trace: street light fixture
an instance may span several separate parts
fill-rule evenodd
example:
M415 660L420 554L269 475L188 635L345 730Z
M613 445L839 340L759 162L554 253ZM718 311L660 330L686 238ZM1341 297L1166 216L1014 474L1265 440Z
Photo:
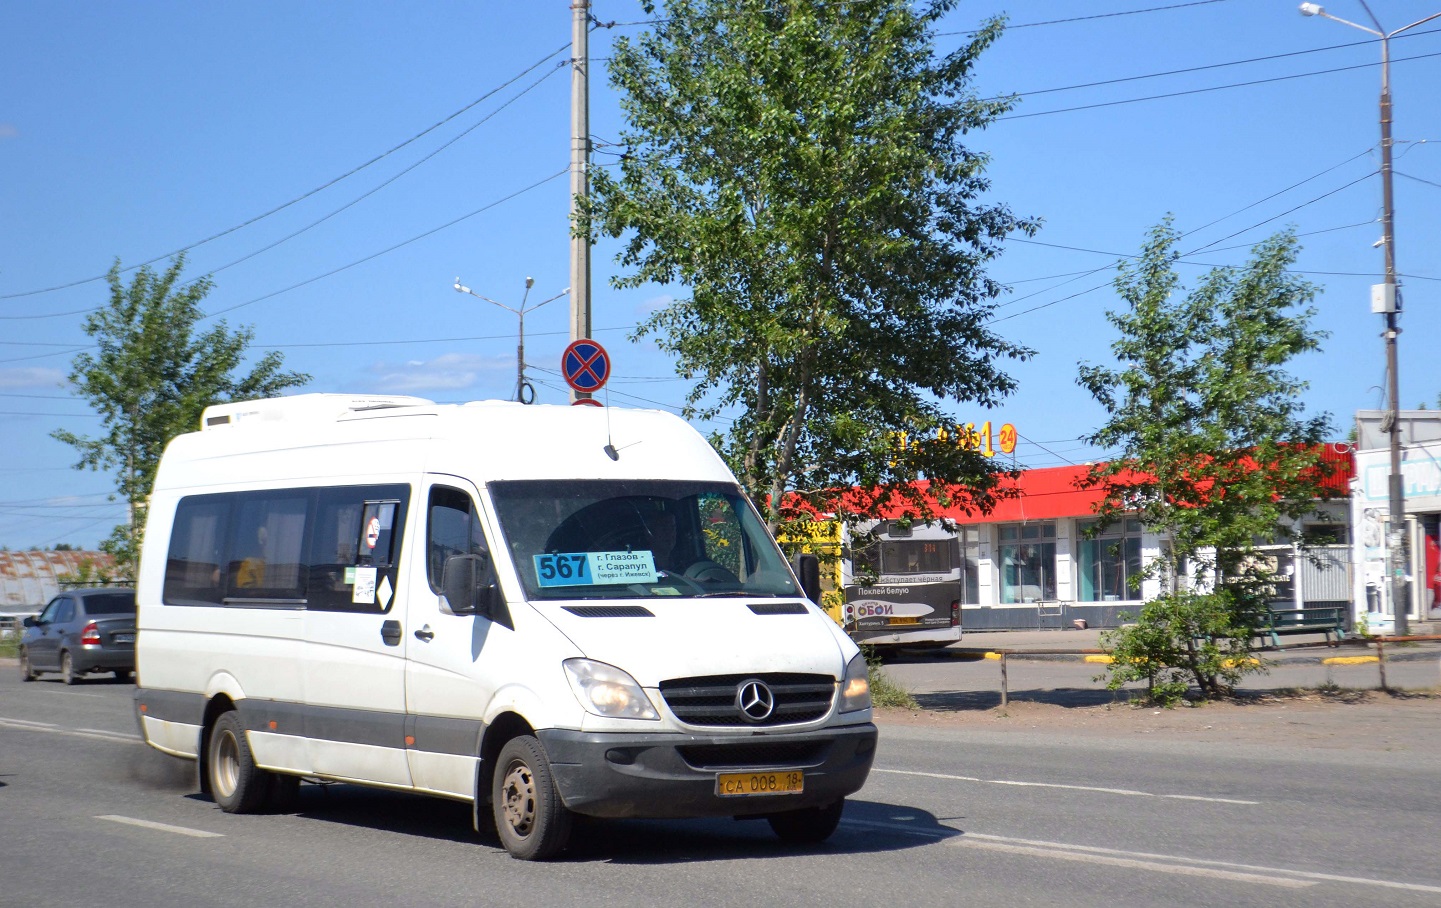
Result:
M524 320L526 314L569 293L569 287L552 297L530 306L526 306L526 300L534 282L533 277L525 277L525 290L520 307L516 308L476 293L468 287L463 285L457 276L453 286L457 292L464 293L493 304L512 312L518 316L517 375L514 399L523 404L530 404L534 402L535 394L534 388L526 380L524 354Z
M1374 35L1380 39L1382 55L1382 81L1380 98L1381 172L1383 187L1383 238L1385 265L1385 282L1372 290L1372 310L1384 314L1386 321L1385 337L1388 380L1389 412L1383 424L1388 432L1390 452L1389 503L1390 525L1388 553L1390 558L1389 581L1397 636L1407 635L1410 603L1404 493L1401 465L1399 409L1399 383L1396 345L1400 330L1397 324L1401 301L1396 281L1392 176L1391 100L1389 70L1389 41L1392 37L1441 16L1439 12L1389 32L1385 31L1364 0L1358 0L1375 27L1371 28L1331 15L1319 4L1307 2L1299 6L1302 15L1322 17Z

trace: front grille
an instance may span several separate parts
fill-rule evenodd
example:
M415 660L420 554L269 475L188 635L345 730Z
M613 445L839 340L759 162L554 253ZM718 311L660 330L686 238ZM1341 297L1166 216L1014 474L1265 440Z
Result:
M677 751L689 766L698 770L805 767L820 764L829 742L779 742L771 743L719 744L679 746Z
M828 675L788 673L764 673L681 678L662 682L659 689L668 706L681 722L697 726L771 726L809 722L822 718L830 711L837 685L836 679ZM770 716L760 721L751 720L737 706L738 687L751 679L762 681L769 687L774 697L774 708Z

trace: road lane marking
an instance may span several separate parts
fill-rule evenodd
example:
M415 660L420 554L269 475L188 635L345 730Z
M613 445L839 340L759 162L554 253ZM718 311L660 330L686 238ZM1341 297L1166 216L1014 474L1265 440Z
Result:
M843 825L883 830L970 847L984 847L989 844L1011 847L993 849L1051 858L1074 859L1072 855L1083 854L1122 859L1133 863L1125 865L1144 869L1180 872L1176 867L1211 868L1234 873L1248 873L1260 876L1258 881L1276 885L1286 885L1275 881L1283 877L1309 885L1319 882L1332 882L1427 893L1441 893L1441 886L1247 864L1215 860L1010 837L968 832L945 826L927 828L844 818Z
M1316 885L1316 881L1311 881L1179 864L1169 864L1140 859L1062 850L1054 850L996 842L972 840L965 836L949 840L948 843L978 849L1054 859L1182 875L1300 889Z
M166 824L118 815L102 815L94 818L123 824L198 838L224 837L224 834L217 833L196 829Z
M74 729L57 726L53 724L6 718L0 718L0 727L10 728L115 742L120 743L143 743L141 736L93 729Z
M965 837L1007 844L1015 844L1035 848L1043 854L1048 854L1050 849L1067 849L1071 851L1162 861L1175 861L1198 866L1223 868L1267 874L1281 874L1305 880L1347 883L1422 892L1441 893L1441 886L1342 875L1262 866L1240 863L1106 848L972 833L961 833Z
M1179 794L1155 793L1136 790L1071 784L989 779L935 773L878 768L872 768L873 773L891 774L1022 787L1050 788L1067 790L1084 791L1134 797L1151 797L1250 806L1256 806L1262 803L1257 801Z

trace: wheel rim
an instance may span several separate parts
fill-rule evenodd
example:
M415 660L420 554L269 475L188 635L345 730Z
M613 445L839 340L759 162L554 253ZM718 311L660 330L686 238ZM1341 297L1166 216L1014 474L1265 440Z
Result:
M227 729L215 732L217 738L212 750L211 766L212 784L218 797L227 798L232 796L238 784L239 761L238 752L238 744L234 734Z
M502 798L503 814L508 825L516 834L522 837L529 835L534 826L536 814L536 794L533 771L524 763L517 761L510 764L503 778L501 794Z
M62 659L62 672L63 678L68 682L74 679L72 659L67 652Z
M20 663L22 672L25 677L29 677L32 674L28 657L28 652L23 649L20 653Z

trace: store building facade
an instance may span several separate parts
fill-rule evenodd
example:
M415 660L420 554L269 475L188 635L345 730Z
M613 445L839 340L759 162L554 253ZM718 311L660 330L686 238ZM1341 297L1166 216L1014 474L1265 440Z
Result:
M1441 621L1441 411L1416 410L1399 412L1407 564L1403 567L1409 580L1407 614L1411 621ZM1354 617L1382 630L1394 624L1396 611L1387 577L1390 535L1390 437L1382 428L1388 411L1358 411L1357 416L1356 470L1352 485L1351 522L1357 528L1352 553L1357 567L1353 584Z
M874 525L879 543L853 556L855 569L878 575L893 585L911 578L920 583L958 575L963 627L967 631L1071 628L1083 621L1087 627L1117 627L1161 592L1158 579L1142 576L1144 567L1161 554L1162 538L1133 517L1117 521L1093 536L1087 532L1096 526L1095 508L1105 496L1101 489L1079 487L1088 465L1024 470L1015 482L1016 496L1001 500L989 515L968 515L958 509L941 509L942 515L956 522L955 532L893 520ZM1317 504L1317 513L1292 527L1296 543L1262 547L1261 554L1280 578L1275 591L1277 608L1347 604L1351 598L1350 509L1345 498L1351 460L1347 446L1327 445L1326 460L1344 467L1336 486L1339 498Z

